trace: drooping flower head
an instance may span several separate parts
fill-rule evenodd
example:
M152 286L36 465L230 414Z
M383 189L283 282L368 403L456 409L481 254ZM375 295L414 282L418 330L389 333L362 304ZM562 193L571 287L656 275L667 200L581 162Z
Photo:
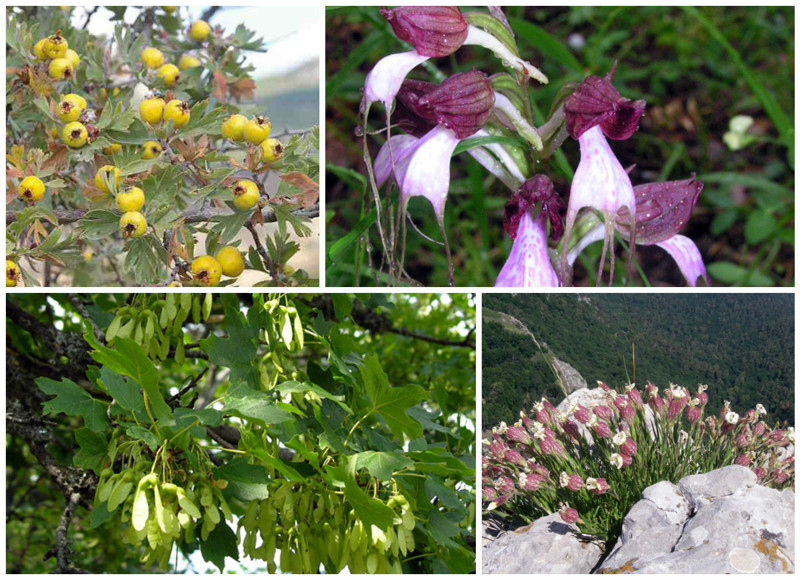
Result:
M452 54L462 46L467 37L468 31L468 24L459 8L450 6L402 6L394 9L381 8L380 13L391 26L396 36L401 40L411 43L419 54L428 57L443 57Z
M496 281L494 286L515 287L559 286L559 279L549 259L547 240L547 223L551 223L551 235L556 241L560 238L563 228L559 212L563 206L555 191L551 180L546 175L538 174L522 185L506 204L504 219L505 230L514 242L510 255Z
M589 76L565 102L564 108L567 130L571 137L579 141L581 150L581 160L573 179L567 216L564 245L561 265L562 275L566 274L569 240L578 212L585 207L591 207L603 214L605 223L604 246L597 277L599 285L606 253L612 240L620 208L628 207L630 228L634 233L636 207L634 191L628 175L612 152L605 138L626 139L634 133L645 108L645 101L633 102L622 97L611 81L616 71L616 65L605 77ZM613 247L610 252L612 277L614 256Z
M559 514L562 520L566 523L571 525L576 523L579 519L579 515L576 509L572 508L567 505L563 505L559 510Z
M586 483L586 488L593 493L597 495L601 495L609 490L609 486L607 482L604 478L587 478Z

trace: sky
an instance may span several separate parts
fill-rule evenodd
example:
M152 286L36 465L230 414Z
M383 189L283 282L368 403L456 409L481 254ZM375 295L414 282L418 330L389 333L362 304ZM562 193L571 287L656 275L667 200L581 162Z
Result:
M314 57L318 58L322 50L324 36L323 23L318 6L295 6L227 7L216 13L211 21L212 26L220 25L227 30L234 30L238 24L244 23L266 41L269 49L267 53L248 53L247 58L256 68L255 77L282 75ZM112 13L102 8L93 17L89 27L90 33L108 35L114 30L109 18ZM198 19L207 6L185 6L180 8L183 17L188 13L191 19ZM72 11L74 22L81 26L85 20L86 13L82 6ZM126 22L132 22L138 13L138 9L132 8L126 12Z

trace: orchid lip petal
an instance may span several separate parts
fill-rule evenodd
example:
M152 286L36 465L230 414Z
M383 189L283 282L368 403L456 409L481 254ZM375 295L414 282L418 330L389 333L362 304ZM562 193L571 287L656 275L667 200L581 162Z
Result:
M545 212L541 212L538 218L533 219L530 210L522 216L512 250L495 283L495 287L559 287L559 279L550 262L548 251L546 227L547 216Z
M600 222L581 237L575 246L569 250L567 257L567 263L572 266L580 253L592 243L603 240L605 235L605 225L601 222Z
M412 50L408 52L392 54L385 57L378 61L367 76L365 84L365 100L368 105L379 100L386 108L390 108L405 78L411 70L429 58Z
M409 197L422 196L429 200L433 206L437 218L441 223L450 182L450 160L454 150L460 141L452 130L439 125L407 149L407 154L400 160L395 159L395 176L401 191L401 203L406 203Z
M382 146L377 155L373 164L373 167L376 183L380 187L389 177L393 173L392 168L392 161L396 164L400 162L408 153L413 145L418 141L418 138L410 135L399 134L391 137L389 141Z
M680 235L676 235L666 240L656 244L665 250L673 257L690 286L695 287L698 277L703 276L707 281L706 270L700 253L695 243L687 237Z
M547 84L549 82L546 75L526 61L510 52L507 47L494 36L474 26L470 25L468 29L468 33L464 44L480 45L490 50L507 66L524 73L543 84Z
M572 182L568 213L568 217L576 215L581 208L589 206L598 210L610 217L615 215L620 208L626 206L635 214L636 207L634 190L629 177L612 151L599 127L593 127L584 133L579 140L581 151L581 159Z

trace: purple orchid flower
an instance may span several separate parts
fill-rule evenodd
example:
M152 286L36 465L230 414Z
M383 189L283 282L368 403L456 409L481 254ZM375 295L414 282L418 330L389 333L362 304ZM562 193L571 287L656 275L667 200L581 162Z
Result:
M659 183L642 184L634 188L636 200L636 214L635 243L644 246L657 245L665 250L673 257L690 286L696 286L697 280L701 276L708 282L706 271L699 250L692 240L677 233L687 224L703 187L703 182L693 175L690 179ZM583 237L578 245L569 252L568 261L571 265L579 253L589 244L603 238L603 225L599 224ZM625 240L631 242L632 237L627 209L620 210L616 228Z
M506 204L504 220L505 229L514 242L511 252L495 283L495 287L550 287L559 286L559 277L551 264L548 252L547 223L551 222L553 239L558 240L562 232L562 226L559 210L562 205L555 191L551 180L542 173L525 182ZM537 215L537 204L541 204Z
M616 64L605 77L589 76L564 103L567 130L571 137L580 141L581 158L572 183L566 222L564 249L568 247L569 239L579 211L585 207L591 207L603 213L605 224L603 252L598 270L597 281L599 285L604 265L605 256L613 239L613 235L621 208L627 208L632 237L635 237L636 200L633 187L627 174L611 150L605 137L616 139L626 139L634 133L645 108L644 100L633 102L620 96L619 91L610 83L616 71ZM567 253L565 249L562 253L561 265L562 275L566 275ZM613 247L610 252L610 275L613 279L614 261Z
M403 123L418 135L431 126L423 136L407 135L390 136L379 152L374 163L376 183L380 187L392 174L399 187L401 211L405 211L409 198L416 196L425 197L432 205L443 236L449 265L450 252L444 227L444 208L450 184L450 161L454 150L461 140L473 135L487 123L494 105L494 94L485 74L479 71L453 74L440 85L406 80L397 100L403 108ZM449 274L452 282L452 270Z
M390 55L381 59L367 76L361 112L365 112L373 102L380 101L389 110L405 78L411 70L428 59L447 56L453 53L465 44L479 44L490 49L509 66L544 83L548 82L547 77L531 65L510 52L500 41L490 34L471 25L457 7L445 6L402 6L394 9L381 9L381 13L390 24L399 39L410 43L415 47L412 51Z

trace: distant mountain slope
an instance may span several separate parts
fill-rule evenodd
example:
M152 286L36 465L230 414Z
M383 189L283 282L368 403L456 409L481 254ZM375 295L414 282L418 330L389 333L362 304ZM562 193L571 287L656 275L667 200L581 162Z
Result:
M718 409L724 400L730 400L735 410L743 412L761 402L767 409L769 421L794 419L794 296L785 294L626 294L579 295L553 294L487 294L483 300L484 308L516 317L554 352L556 356L574 366L592 386L598 379L618 388L634 378L640 386L651 380L661 388L672 382L694 389L700 383L709 384L712 409ZM553 393L554 377L533 343L498 323L496 313L484 318L483 361L484 425L516 419L519 410L545 393ZM635 372L631 353L631 331L635 348Z

